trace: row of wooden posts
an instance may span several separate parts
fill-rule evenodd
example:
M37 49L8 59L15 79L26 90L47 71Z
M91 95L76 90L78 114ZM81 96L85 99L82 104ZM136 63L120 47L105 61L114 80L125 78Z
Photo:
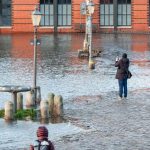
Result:
M37 99L36 103L40 105L37 105L36 109L35 109L38 115L41 119L47 119L53 116L62 116L63 112L63 99L61 95L56 95L52 93L49 93L48 96L49 97L45 100L41 100L41 98L40 94L37 98ZM13 120L14 118L14 105L12 101L7 101L5 104L5 111L4 118L7 120ZM35 104L34 95L31 90L26 94L26 105L25 103L26 108L34 108ZM23 100L23 95L22 93L18 93L17 96L17 110L22 110L24 109Z

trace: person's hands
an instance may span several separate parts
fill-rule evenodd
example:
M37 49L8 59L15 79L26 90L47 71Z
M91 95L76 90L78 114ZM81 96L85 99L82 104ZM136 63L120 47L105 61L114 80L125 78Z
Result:
M120 59L118 55L116 58L116 61L120 61L118 60Z

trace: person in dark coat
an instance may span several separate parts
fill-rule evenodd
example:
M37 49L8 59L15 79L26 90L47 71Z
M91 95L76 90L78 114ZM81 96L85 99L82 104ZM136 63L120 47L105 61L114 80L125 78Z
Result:
M127 98L127 75L130 62L128 58L127 59L127 54L125 53L123 54L121 59L117 58L116 57L115 67L119 67L117 68L116 79L118 79L119 89L119 96L121 99L124 95L124 98Z
M30 150L39 150L44 149L45 150L46 149L51 150L55 150L53 143L49 140L48 139L48 131L46 127L44 126L40 126L37 130L37 138L38 138L34 143L33 145L30 145ZM45 148L46 147L48 148Z

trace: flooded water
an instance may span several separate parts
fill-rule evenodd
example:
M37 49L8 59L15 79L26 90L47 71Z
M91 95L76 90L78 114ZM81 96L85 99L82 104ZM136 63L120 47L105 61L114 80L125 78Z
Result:
M113 132L107 124L104 128L105 123L115 122L118 115L114 111L118 105L122 108L118 110L123 116L118 117L125 117L122 113L126 113L126 107L130 106L129 112L134 114L130 105L134 103L119 104L115 102L117 96L118 86L117 80L115 78L116 69L114 66L115 57L119 55L121 57L122 53L126 52L131 62L130 69L133 75L132 79L129 80L128 85L130 93L129 98L134 96L137 102L137 98L133 95L138 93L140 98L148 97L140 93L145 91L149 92L150 88L150 80L149 76L150 72L150 35L128 34L120 34L116 35L112 34L93 34L93 48L102 50L101 57L94 58L96 64L94 70L88 70L88 59L80 59L77 57L78 53L78 49L82 48L84 38L84 34L60 34L56 35L50 34L43 34L39 35L42 44L38 46L37 63L37 85L41 87L42 99L46 99L49 92L52 92L57 95L62 95L64 102L65 117L66 117L68 121L57 124L46 124L50 132L50 137L59 149L63 145L65 150L70 149L65 147L66 138L62 138L66 136L77 135L74 140L78 141L78 133L84 133L89 130L87 128L99 130L104 133L102 135L106 137L105 133L109 131L113 134ZM33 34L15 34L9 35L0 35L0 85L8 85L33 86L33 46L29 44L33 38ZM9 148L10 150L27 148L31 141L35 140L35 136L30 137L31 132L35 135L36 129L42 123L27 121L29 122L19 121L9 124L2 119L0 119L0 149L4 150ZM0 92L0 108L3 108L6 101L11 99L10 93L4 93ZM96 116L90 114L89 112L99 113L99 117L104 119L101 121L103 129L97 126L100 122ZM96 142L102 149L108 149L111 139L107 141L108 143L103 142L100 145ZM121 149L131 149L126 145L130 144L125 142ZM145 150L148 146L146 141L149 140L149 135L148 138L144 138L142 142L146 144ZM144 105L150 105L150 103L147 99L143 101ZM132 140L132 132L130 129L127 134ZM111 121L106 121L106 117L111 112L112 114L109 119ZM116 127L114 130L119 130L122 137L121 127ZM82 147L80 144L81 150L87 149L92 147ZM137 149L142 148L142 144L137 146ZM116 146L113 147L109 149L117 150ZM133 106L139 108L141 104L140 105L131 105ZM102 99L101 105L97 102ZM134 116L127 115L130 119ZM145 125L139 123L140 127ZM134 122L138 123L139 118ZM30 132L25 132L27 128ZM115 145L120 145L116 141ZM118 132L119 131L114 131L116 135ZM93 139L100 136L96 135ZM147 115L148 112L142 112ZM97 133L93 132L92 136ZM88 107L88 111L84 110ZM146 122L144 123L149 124L150 122ZM72 150L76 148L71 147ZM24 141L21 139L27 139Z

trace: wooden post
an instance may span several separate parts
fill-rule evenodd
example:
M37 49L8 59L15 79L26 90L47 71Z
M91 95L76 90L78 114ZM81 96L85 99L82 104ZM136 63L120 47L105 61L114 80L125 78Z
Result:
M48 101L44 100L43 99L40 103L40 107L41 117L42 119L49 118L49 112Z
M17 96L17 110L22 110L23 108L23 94L22 93L18 93Z
M53 115L56 116L61 116L63 113L63 99L61 95L57 95L55 96L54 97L54 102Z
M5 104L5 115L4 116L5 120L13 120L14 118L14 108L13 104L14 106L13 102L9 101L8 100Z
M14 107L13 110L15 114L17 110L17 92L12 92L12 100L14 105L12 106Z
M54 114L53 113L54 101L54 96L56 96L52 93L50 93L49 92L48 97L49 111L50 115Z

